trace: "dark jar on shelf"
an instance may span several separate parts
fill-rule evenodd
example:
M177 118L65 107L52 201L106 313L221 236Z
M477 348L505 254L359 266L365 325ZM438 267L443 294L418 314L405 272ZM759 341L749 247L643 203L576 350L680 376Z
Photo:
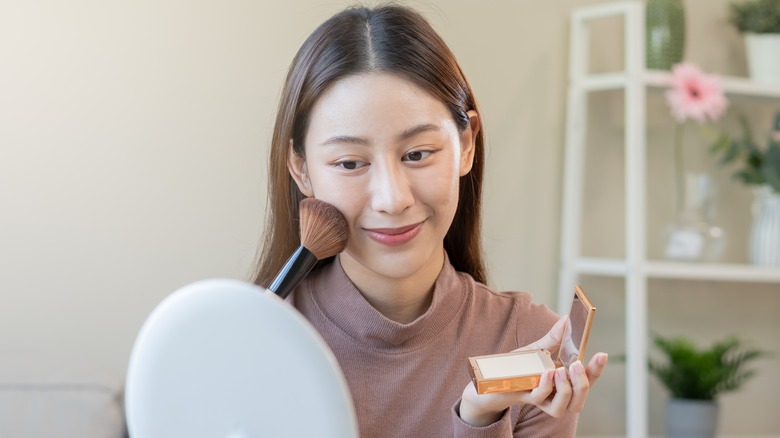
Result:
M648 69L669 70L673 65L683 60L685 41L685 13L683 0L647 0L646 9L646 65Z

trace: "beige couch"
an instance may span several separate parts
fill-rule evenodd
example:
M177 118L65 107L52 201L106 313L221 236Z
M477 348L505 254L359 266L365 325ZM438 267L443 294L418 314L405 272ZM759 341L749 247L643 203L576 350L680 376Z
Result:
M45 438L49 437L78 438L121 438L126 436L122 404L122 390L123 380L106 368L82 359L56 354L0 351L0 438Z

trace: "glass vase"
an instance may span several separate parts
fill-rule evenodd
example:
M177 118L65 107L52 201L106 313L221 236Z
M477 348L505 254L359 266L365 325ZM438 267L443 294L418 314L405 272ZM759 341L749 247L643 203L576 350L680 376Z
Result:
M722 255L725 244L725 237L722 229L715 224L716 202L716 185L711 176L706 173L689 172L684 175L684 185L677 188L678 196L684 201L679 204L678 210L674 219L667 229L665 252L665 257L670 260L693 262L716 262Z
M646 65L648 69L669 70L675 64L680 62L683 58L685 42L685 13L683 0L647 0L646 9Z
M750 261L753 265L780 267L780 193L774 192L770 186L762 186L756 190L756 197L753 208L754 218L750 235L749 251Z

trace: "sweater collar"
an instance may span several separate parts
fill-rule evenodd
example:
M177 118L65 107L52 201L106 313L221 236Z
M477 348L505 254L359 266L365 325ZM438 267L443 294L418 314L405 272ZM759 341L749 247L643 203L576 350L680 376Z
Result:
M357 342L371 349L391 350L398 352L415 349L435 339L449 325L457 322L455 317L466 303L467 283L463 277L457 273L445 254L445 261L442 269L434 284L432 300L428 310L413 322L406 324L402 324L386 318L369 303L346 275L338 258L331 263L321 268L305 293L310 294L317 306L330 321Z

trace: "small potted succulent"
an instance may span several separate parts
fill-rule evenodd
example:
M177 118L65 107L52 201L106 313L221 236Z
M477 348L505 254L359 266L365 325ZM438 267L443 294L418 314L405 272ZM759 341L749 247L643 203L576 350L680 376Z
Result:
M748 66L751 78L756 82L771 83L780 85L780 59L777 55L780 51L780 0L749 0L730 3L729 20L745 37Z
M738 339L733 337L713 344L709 349L700 349L691 341L683 337L666 338L654 334L653 342L657 349L665 355L665 361L649 360L649 369L672 394L667 406L667 437L671 438L694 437L714 437L717 424L718 410L717 397L724 393L739 390L755 373L755 369L748 369L747 365L756 359L770 355L766 351L747 347Z

